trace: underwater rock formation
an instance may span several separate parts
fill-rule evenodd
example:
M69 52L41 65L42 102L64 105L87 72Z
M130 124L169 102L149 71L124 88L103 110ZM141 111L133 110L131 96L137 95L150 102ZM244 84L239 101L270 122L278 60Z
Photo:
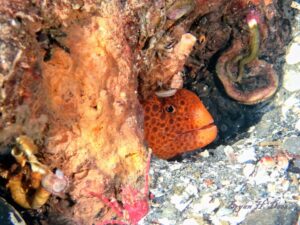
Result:
M65 195L58 199L54 196L49 203L51 207L49 213L53 215L58 214L80 224L91 224L97 220L96 215L104 206L103 202L95 200L91 201L92 197L88 191L102 191L108 193L118 192L122 185L133 184L137 188L144 183L136 180L144 174L147 153L143 144L142 119L142 110L137 97L137 74L134 70L134 54L126 39L126 16L121 13L120 5L117 1L101 5L102 10L98 12L88 7L95 7L97 3L79 5L57 1L50 4L12 1L7 7L1 6L5 13L2 21L7 21L8 28L12 24L11 30L21 34L12 36L2 42L2 48L8 48L7 53L2 51L2 57L9 57L1 61L7 62L7 70L1 69L2 88L1 105L1 127L0 136L2 149L9 144L14 144L16 137L22 134L27 134L39 146L42 156L41 161L52 169L59 168L69 179L70 186ZM9 50L16 53L9 55ZM11 57L14 61L9 66ZM124 16L124 20L120 19L120 15ZM19 30L15 31L17 25ZM57 224L53 221L49 223Z

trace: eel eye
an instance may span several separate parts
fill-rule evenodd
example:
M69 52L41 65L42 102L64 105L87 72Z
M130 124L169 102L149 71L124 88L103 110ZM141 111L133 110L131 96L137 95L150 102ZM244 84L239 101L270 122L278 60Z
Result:
M172 105L168 105L168 107L167 105L165 109L166 111L166 112L170 113L174 113L175 111L175 107Z

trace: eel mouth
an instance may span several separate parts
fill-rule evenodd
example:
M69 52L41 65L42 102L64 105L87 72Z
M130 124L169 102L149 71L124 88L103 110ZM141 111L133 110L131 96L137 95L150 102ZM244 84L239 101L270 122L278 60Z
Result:
M211 123L206 125L199 128L197 128L193 129L178 133L178 135L184 135L190 133L202 131L202 132L209 131L212 129L216 129L217 128L215 124L214 123L214 122Z
M210 123L206 125L199 128L194 129L179 133L175 138L176 142L183 142L185 143L185 147L184 151L180 151L176 154L180 154L184 152L188 152L193 151L199 148L203 148L211 143L216 139L218 131L217 127L214 123Z
M206 125L201 128L197 129L198 130L205 130L210 129L214 127L215 127L217 126L213 123Z
M191 139L193 143L193 145L188 148L191 150L204 147L210 144L211 143L216 139L218 132L217 126L214 123L210 123L206 125L199 128L194 129L179 133L178 132L178 136L174 138L179 140L185 136Z
M179 132L165 143L166 144L162 146L163 151L154 151L153 153L158 157L164 159L170 159L176 156L186 152L190 152L196 150L196 149L204 147L211 143L216 139L218 131L217 130L217 126L212 122L209 123L196 129L191 129L183 132ZM176 148L172 149L169 144L173 141L178 148Z

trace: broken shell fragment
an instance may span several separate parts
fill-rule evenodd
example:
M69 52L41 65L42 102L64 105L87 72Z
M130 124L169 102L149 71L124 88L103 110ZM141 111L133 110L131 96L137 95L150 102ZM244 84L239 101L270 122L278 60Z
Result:
M171 20L177 20L183 16L191 12L194 8L195 4L194 5L194 0L185 0L183 1L175 1L175 2L167 11L167 17Z
M189 33L185 33L187 34L183 34L180 41L175 47L174 52L176 52L178 57L183 58L184 61L188 55L189 55L192 50L194 45L197 40L197 38L191 34Z
M277 158L277 165L276 165L279 170L283 170L284 171L288 169L289 165L289 159L284 155L278 155Z
M10 190L12 198L17 204L24 208L31 209L35 209L39 208L46 203L51 193L40 187L34 191L34 194L32 194L33 189L29 189L29 188L24 186L23 181L23 177L24 177L22 173L19 174L10 178L8 183L7 186ZM30 195L28 194L31 193Z
M36 172L44 175L45 174L49 173L50 169L49 171L49 168L37 161L32 161L34 162L29 162L31 166L31 170L34 172Z
M255 149L253 148L249 148L244 150L237 156L237 159L240 164L241 163L245 163L251 161L256 161L256 156Z
M17 143L17 147L14 147L11 152L12 155L21 167L21 171L17 174L7 178L8 182L7 186L11 193L12 199L23 208L34 209L39 208L45 204L52 193L57 194L64 190L67 186L68 182L61 171L57 169L56 174L53 174L49 168L45 165L38 161L37 157L34 154L38 152L38 148L30 138L26 136L21 136L16 139Z
M50 173L48 174L43 178L41 183L44 188L48 191L55 195L57 195L63 192L68 186L68 180L66 176L65 177L63 173L61 170L57 169L55 173Z
M29 157L34 154L36 154L38 152L38 148L34 143L31 138L27 137L29 136L22 135L17 138L16 139L18 146L27 156L28 157Z
M46 174L50 172L49 168L38 161L38 160L34 154L38 153L38 148L34 143L32 139L27 136L23 135L24 136L21 136L16 139L18 147L14 147L11 152L12 155L21 166L22 167L24 167L27 161L30 164L32 172L36 172L42 174Z
M276 165L276 163L274 159L270 156L265 156L261 158L259 162L259 163L263 168L268 169L274 168Z
M253 164L246 164L246 165L243 169L243 173L245 177L250 177L253 173L255 170L255 165Z
M154 93L160 98L164 98L172 96L176 94L177 90L178 89L172 89L168 90L161 90Z
M12 155L15 159L21 166L22 167L24 167L26 163L27 160L24 154L24 152L20 151L18 148L14 147L11 152Z

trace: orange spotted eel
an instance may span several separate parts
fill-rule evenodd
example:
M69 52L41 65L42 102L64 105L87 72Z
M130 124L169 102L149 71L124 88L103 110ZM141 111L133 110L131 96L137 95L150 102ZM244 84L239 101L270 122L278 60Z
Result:
M170 159L177 155L203 147L212 142L217 137L217 128L214 124L214 120L201 101L196 94L185 89L179 89L174 96L158 98L155 94L143 102L144 114L144 124L145 138L148 144L152 148L154 155L163 159Z

